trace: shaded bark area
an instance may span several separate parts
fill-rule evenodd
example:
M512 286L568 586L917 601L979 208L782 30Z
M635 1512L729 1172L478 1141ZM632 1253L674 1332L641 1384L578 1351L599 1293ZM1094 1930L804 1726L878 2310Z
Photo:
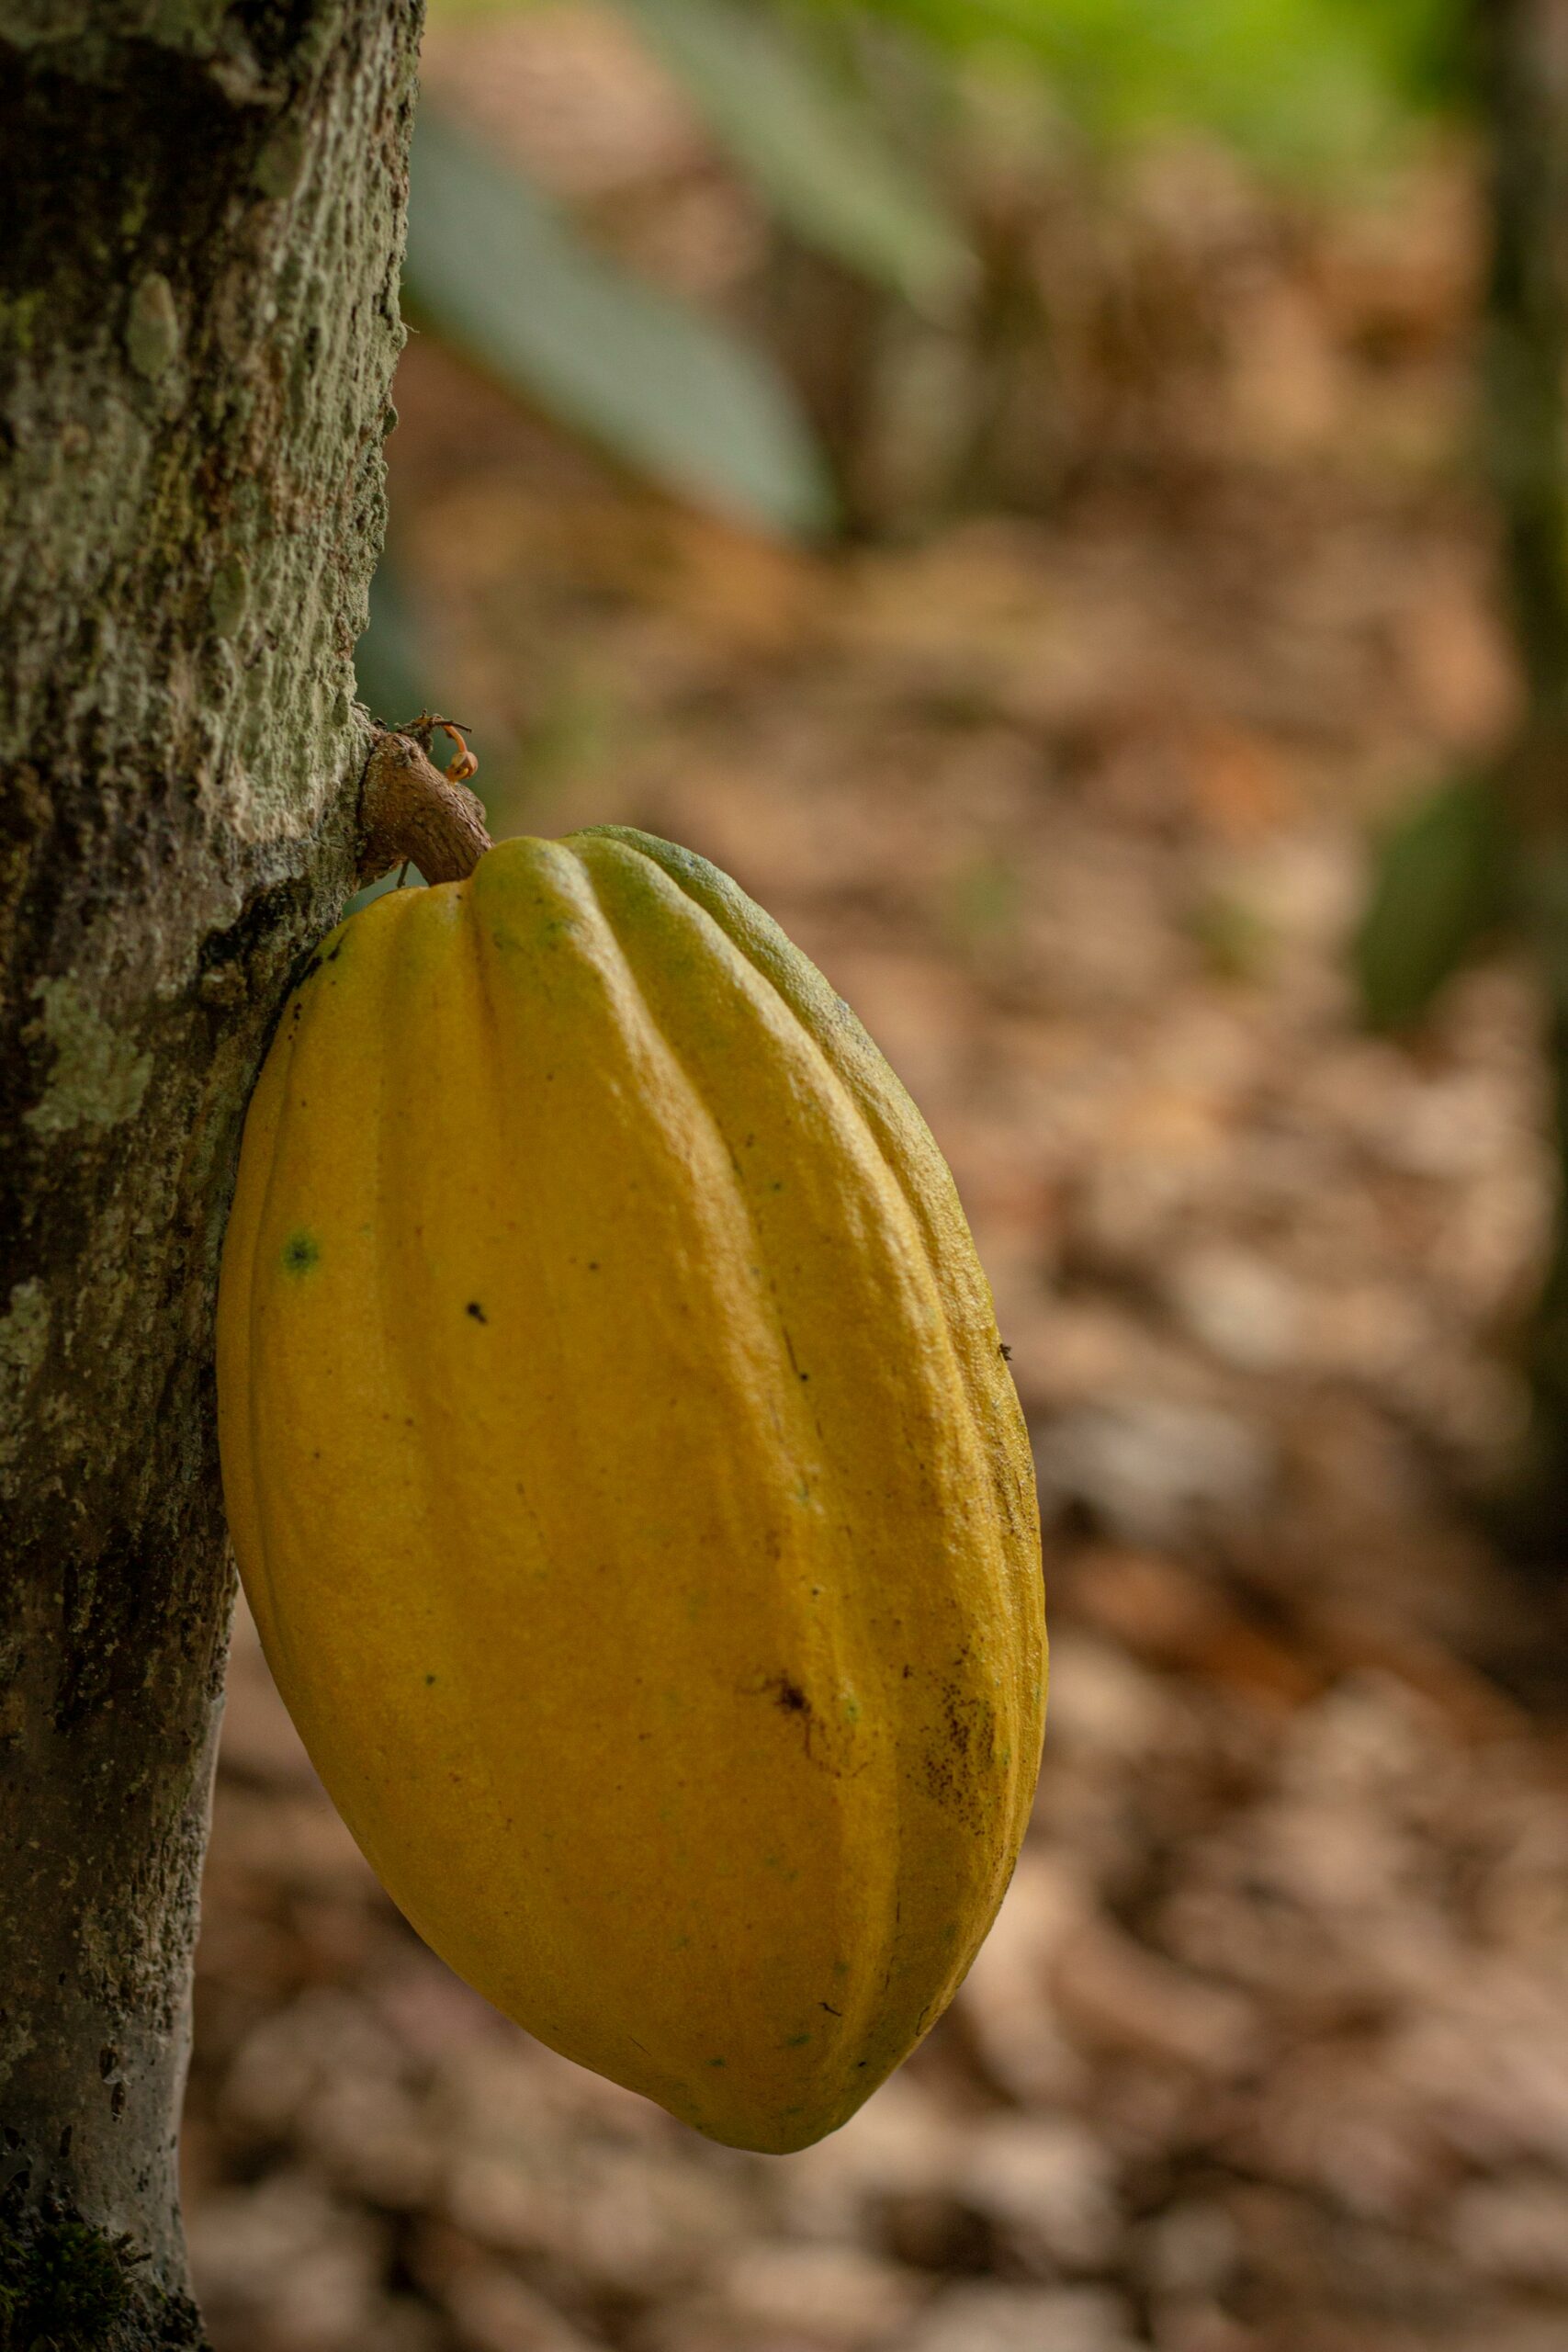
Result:
M213 1428L210 1329L216 1265L244 1102L291 967L353 887L354 797L370 738L354 697L352 657L379 537L418 10L391 0L166 0L163 6L0 0L0 155L17 225L0 243L0 1497L6 1559L0 1596L0 2343L55 2333L83 2346L196 2342L176 2204L175 2141L186 2051L189 1968L231 1594Z
M1563 0L1476 0L1474 28L1491 134L1492 267L1485 327L1483 425L1485 457L1500 508L1514 632L1526 687L1525 720L1500 775L1522 847L1522 913L1546 979L1554 1135L1561 1174L1556 1233L1549 1270L1528 1343L1533 1419L1519 1533L1527 1547L1562 1555L1564 1507L1568 1505L1568 6Z

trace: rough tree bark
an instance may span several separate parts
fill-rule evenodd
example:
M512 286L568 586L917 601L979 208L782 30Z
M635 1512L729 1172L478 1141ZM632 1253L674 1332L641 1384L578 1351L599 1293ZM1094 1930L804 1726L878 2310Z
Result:
M350 665L380 533L418 0L0 0L0 171L10 193L0 266L0 2343L137 2348L201 2341L186 2287L174 2167L196 1910L231 1595L213 1432L210 1329L215 1268L244 1101L291 967L352 888L355 792L370 741Z

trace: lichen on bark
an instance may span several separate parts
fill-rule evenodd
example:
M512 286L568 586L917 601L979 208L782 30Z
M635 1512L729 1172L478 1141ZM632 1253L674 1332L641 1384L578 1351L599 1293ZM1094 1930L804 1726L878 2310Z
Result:
M353 887L357 781L371 741L351 667L379 538L418 9L381 0L0 0L0 166L15 195L0 254L0 2339L44 2295L62 2246L113 2292L92 2325L113 2350L198 2341L186 2292L173 2162L187 2031L189 1962L231 1593L211 1412L210 1327L216 1264L243 1103L292 965Z

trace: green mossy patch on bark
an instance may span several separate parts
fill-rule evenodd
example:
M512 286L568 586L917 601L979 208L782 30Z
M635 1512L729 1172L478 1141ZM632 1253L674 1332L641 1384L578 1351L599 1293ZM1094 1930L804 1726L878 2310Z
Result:
M69 2213L21 2215L14 2192L0 2207L0 2352L145 2352L148 2346L168 2347L168 2352L202 2352L205 2341L195 2309L185 2298L169 2296L144 2274L145 2257L126 2236L110 2237Z

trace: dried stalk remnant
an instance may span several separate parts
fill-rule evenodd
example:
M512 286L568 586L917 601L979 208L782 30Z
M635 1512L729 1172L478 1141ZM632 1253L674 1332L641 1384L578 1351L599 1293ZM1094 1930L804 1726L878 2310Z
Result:
M359 879L367 884L404 863L412 862L430 884L466 879L491 845L481 803L459 778L478 767L465 746L446 775L434 764L421 736L447 722L423 719L405 730L380 729L367 766L360 799Z

